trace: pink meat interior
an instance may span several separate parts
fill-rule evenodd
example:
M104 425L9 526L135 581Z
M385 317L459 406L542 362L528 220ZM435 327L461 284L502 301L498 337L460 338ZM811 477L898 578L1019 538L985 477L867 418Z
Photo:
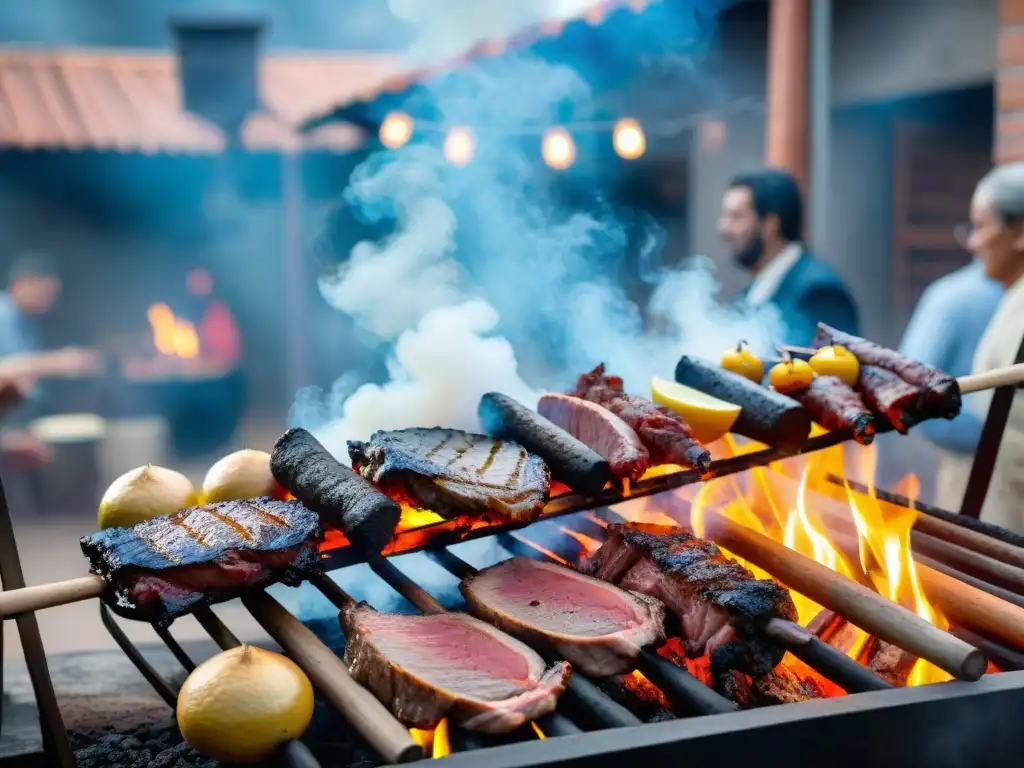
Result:
M492 597L485 600L500 611L503 603L508 606L508 612L524 623L544 631L588 637L596 637L620 632L636 625L642 621L633 602L615 588L581 576L565 568L552 569L525 558L516 558L485 574L473 587L490 593Z
M528 660L519 649L505 644L498 637L458 614L413 616L365 611L359 618L359 627L370 642L391 662L436 687L472 698L487 700L501 700L536 687L530 672L537 674L541 670L531 670Z

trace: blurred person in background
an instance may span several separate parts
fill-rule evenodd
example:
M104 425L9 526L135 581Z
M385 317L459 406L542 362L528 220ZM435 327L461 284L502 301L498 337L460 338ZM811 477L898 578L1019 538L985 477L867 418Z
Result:
M812 255L801 242L804 215L801 192L794 177L783 170L769 169L739 175L732 180L723 198L718 230L737 265L754 277L741 296L750 308L770 304L778 309L787 329L787 337L778 341L791 346L811 346L819 321L850 333L859 333L858 314L852 295L837 273L829 266Z
M924 362L957 377L971 374L975 353L1004 293L1004 286L986 275L982 263L976 258L972 263L933 282L921 296L901 341L899 351L908 358ZM915 428L914 434L930 441L937 454L934 495L935 503L946 509L958 509L962 500L982 429L982 421L970 407L965 407L957 418L951 420L937 419L925 421ZM957 241L967 249L971 226L961 225L956 232ZM970 395L965 397L968 403L977 396ZM905 438L892 435L893 441Z
M972 373L980 373L1015 363L1024 335L1024 162L1001 165L988 173L978 184L971 202L969 248L982 263L985 275L1001 284L1006 290L979 343L973 359ZM1020 532L1024 530L1024 392L1018 387L1008 418L990 485L981 514L982 519ZM989 391L967 401L967 405L979 421L985 420L994 394Z
M0 378L12 392L12 399L39 403L37 381L45 378L74 377L95 373L100 365L95 351L73 348L45 352L41 350L40 319L53 308L61 292L61 281L55 264L46 254L34 253L17 258L10 269L7 290L0 294ZM0 450L6 458L12 458L17 467L37 465L49 461L49 448L23 428L32 414L30 408L23 407L5 415L0 436Z

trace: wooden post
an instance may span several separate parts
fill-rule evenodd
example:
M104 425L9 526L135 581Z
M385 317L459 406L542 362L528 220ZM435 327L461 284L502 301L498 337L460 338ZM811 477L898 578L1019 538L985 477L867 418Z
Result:
M808 33L810 0L771 0L769 15L768 67L766 133L766 162L770 166L788 170L804 188L808 171Z
M286 357L285 396L291 401L299 388L309 384L308 367L308 353L309 342L305 310L302 229L303 202L302 165L303 154L301 148L286 147L281 156L284 259L284 294Z

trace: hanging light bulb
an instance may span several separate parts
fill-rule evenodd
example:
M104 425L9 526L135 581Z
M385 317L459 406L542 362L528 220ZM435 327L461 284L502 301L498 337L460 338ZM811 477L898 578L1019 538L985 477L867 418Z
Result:
M613 148L620 157L627 160L636 160L646 152L646 137L638 121L631 118L623 118L616 123L613 130Z
M408 115L401 112L392 112L386 116L379 129L379 137L382 144L386 147L393 150L398 149L406 144L412 137L414 126L414 120Z
M443 147L444 156L450 164L459 167L468 165L473 159L475 152L475 138L473 134L468 128L457 127L450 130L445 139Z
M564 128L557 127L547 130L544 134L542 140L542 158L549 167L556 170L565 170L573 165L576 155L576 147L570 134Z

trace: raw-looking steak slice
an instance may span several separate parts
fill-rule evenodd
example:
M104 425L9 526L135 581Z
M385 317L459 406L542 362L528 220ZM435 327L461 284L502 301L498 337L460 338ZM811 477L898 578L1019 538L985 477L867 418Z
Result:
M633 671L640 648L664 640L665 606L649 596L626 592L608 583L556 564L516 556L465 579L460 586L470 612L534 646L541 644L550 648L584 674L602 677Z
M368 442L350 441L348 445L353 468L392 498L417 508L429 510L448 518L470 515L492 517L502 521L520 522L533 520L541 513L548 497L550 482L548 469L541 458L529 453L517 444L459 430L439 428L415 428L403 430L375 432Z
M495 734L506 733L553 711L571 673L571 666L563 661L547 667L539 655L518 640L466 614L408 615L381 613L364 604L343 610L342 623L346 638L345 660L354 679L371 690L405 726L432 729L444 717L467 730Z
M617 477L638 481L651 465L650 454L635 431L618 416L606 408L593 402L569 395L555 394L544 394L538 400L538 412L591 448L606 460Z

